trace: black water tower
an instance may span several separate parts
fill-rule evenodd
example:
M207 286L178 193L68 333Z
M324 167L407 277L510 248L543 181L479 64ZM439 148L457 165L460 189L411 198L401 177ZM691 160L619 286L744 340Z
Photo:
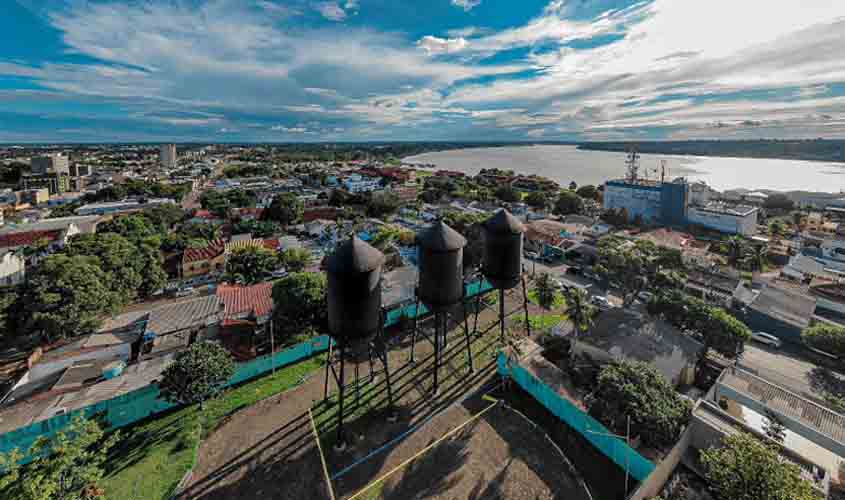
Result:
M338 246L327 262L327 271L329 327L332 337L351 341L365 338L377 332L381 321L381 277L385 256L381 252L355 236L353 236Z
M439 221L417 235L417 242L419 246L419 282L418 295L420 300L434 311L447 308L461 302L464 294L463 267L463 250L467 243L465 238L442 221Z
M483 223L484 241L483 251L482 272L485 278L497 289L508 290L513 288L519 284L522 276L522 263L525 226L515 217L505 209L501 209L492 217Z

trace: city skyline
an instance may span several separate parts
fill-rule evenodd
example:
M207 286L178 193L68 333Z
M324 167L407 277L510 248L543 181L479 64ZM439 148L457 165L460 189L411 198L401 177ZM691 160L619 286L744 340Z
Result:
M498 0L343 0L75 1L14 0L1 6L0 25L9 40L0 51L0 142L162 142L437 141L559 141L784 138L845 138L845 3L819 0L803 2L638 0L529 0L517 3Z

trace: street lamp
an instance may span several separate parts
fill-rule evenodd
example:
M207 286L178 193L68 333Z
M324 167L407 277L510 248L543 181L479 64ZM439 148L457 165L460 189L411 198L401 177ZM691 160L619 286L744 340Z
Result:
M621 439L625 439L626 444L630 449L630 433L631 427L630 416L627 416L627 424L626 435L619 435L611 433L607 433L592 431L588 429L584 429L586 433L599 435ZM625 490L624 497L627 498L629 483L629 451L626 449L625 456Z

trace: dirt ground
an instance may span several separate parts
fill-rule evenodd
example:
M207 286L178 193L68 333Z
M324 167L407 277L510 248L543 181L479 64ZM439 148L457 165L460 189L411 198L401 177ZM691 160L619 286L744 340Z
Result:
M331 474L342 473L333 482L337 498L347 498L471 417L488 405L479 395L497 383L494 354L498 347L498 331L473 339L475 372L467 370L464 333L458 316L453 323L440 374L440 389L437 395L431 395L432 345L424 341L417 343L416 363L409 363L410 334L398 338L389 353L392 386L399 417L398 422L390 423L382 412L349 408L347 430L348 449L340 453L332 450L336 406L322 405L324 372L316 373L304 385L236 413L203 442L191 481L180 499L327 499L329 495L307 410L312 407ZM383 483L357 498L376 499L437 498L441 499L490 498L527 499L563 498L576 500L588 498L558 451L514 411L496 407ZM383 409L386 393L383 374L364 388L362 398L374 407ZM368 458L371 451L410 432L400 443ZM484 311L478 325L487 325L495 318L493 311ZM350 385L354 371L348 363L346 381ZM360 366L362 376L370 371L365 361ZM509 299L506 303L509 310L517 305Z

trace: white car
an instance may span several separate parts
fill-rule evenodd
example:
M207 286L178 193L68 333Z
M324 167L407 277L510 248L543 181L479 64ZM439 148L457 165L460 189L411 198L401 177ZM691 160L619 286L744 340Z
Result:
M776 337L770 334L763 332L752 332L752 340L777 348L780 348L782 345L782 341Z
M591 302L600 308L609 309L613 307L607 297L601 296L591 296Z
M175 294L176 297L185 297L193 295L195 289L191 286L189 286L178 289Z

